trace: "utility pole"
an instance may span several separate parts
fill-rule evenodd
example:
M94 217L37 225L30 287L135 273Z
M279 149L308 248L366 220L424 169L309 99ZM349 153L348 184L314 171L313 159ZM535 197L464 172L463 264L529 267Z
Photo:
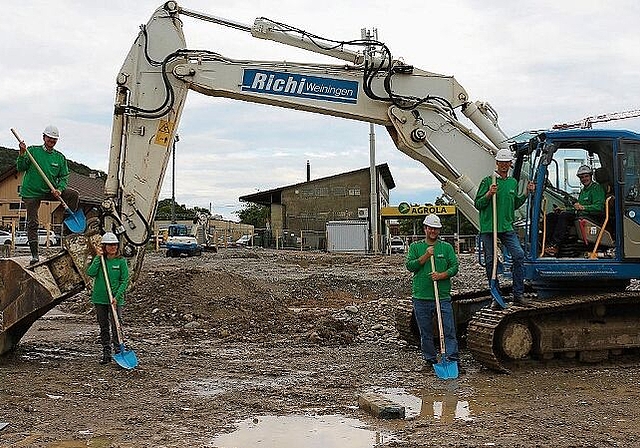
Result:
M372 252L376 254L380 253L379 242L378 215L378 204L377 179L377 175L375 157L375 135L374 124L370 122L370 208L370 217L372 244ZM364 28L361 31L361 38L364 40L373 40L377 41L378 37L376 28L368 30ZM366 53L373 53L373 46L367 48Z
M176 144L179 140L179 136L180 135L176 134L173 142L172 149L172 191L171 214L171 222L176 224L175 203L175 170L176 148Z

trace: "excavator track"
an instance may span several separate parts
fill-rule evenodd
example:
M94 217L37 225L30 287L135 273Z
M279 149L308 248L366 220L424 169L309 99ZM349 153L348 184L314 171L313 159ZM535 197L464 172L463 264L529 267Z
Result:
M467 346L476 360L492 370L507 373L521 365L534 361L547 361L555 358L574 359L584 362L597 362L605 360L611 355L620 355L624 350L640 348L640 292L625 292L612 295L608 294L559 298L546 301L532 301L528 307L513 305L504 310L493 311L486 307L474 314L467 327Z

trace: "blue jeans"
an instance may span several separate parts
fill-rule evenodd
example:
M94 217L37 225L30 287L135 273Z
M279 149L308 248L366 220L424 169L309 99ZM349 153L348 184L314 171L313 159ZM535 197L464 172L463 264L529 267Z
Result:
M510 231L496 234L498 238L511 255L512 261L512 276L513 294L514 298L521 298L524 293L524 261L525 255L517 235L515 231ZM479 236L484 247L485 259L485 265L487 278L490 282L492 276L493 260L494 253L493 248L493 233L483 233Z
M420 334L421 342L421 349L425 360L429 362L437 362L437 352L434 345L433 318L436 313L436 305L434 300L413 299L413 307ZM440 304L445 340L445 357L449 360L458 360L458 345L456 337L456 330L452 306L450 300L440 300Z

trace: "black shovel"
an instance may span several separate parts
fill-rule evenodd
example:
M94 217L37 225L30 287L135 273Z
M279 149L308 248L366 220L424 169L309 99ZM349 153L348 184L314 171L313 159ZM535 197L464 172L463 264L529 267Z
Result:
M81 208L74 212L61 197L56 197L61 203L69 216L63 220L64 222L71 232L76 233L83 233L86 228L86 218ZM41 168L35 160L31 153L27 150L26 152L32 163L36 168L43 179L53 193L56 190ZM15 129L11 128L11 132L21 144L23 141Z

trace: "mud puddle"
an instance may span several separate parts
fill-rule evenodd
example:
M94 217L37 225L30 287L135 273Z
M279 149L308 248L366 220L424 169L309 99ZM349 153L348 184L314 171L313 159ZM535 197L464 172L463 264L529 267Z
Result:
M419 397L409 393L404 388L377 388L372 391L377 393L405 407L405 416L406 420L417 419L434 420L443 423L450 423L454 421L459 421L470 422L474 420L472 406L469 401L459 399L455 394L448 392L434 392L431 390L423 390ZM478 405L474 402L473 407L478 409Z
M295 415L283 416L265 415L244 420L236 424L236 431L216 436L208 446L218 448L276 448L286 446L303 446L307 448L368 448L392 441L393 437L389 434L367 429L366 424L359 420L339 415L307 416Z

